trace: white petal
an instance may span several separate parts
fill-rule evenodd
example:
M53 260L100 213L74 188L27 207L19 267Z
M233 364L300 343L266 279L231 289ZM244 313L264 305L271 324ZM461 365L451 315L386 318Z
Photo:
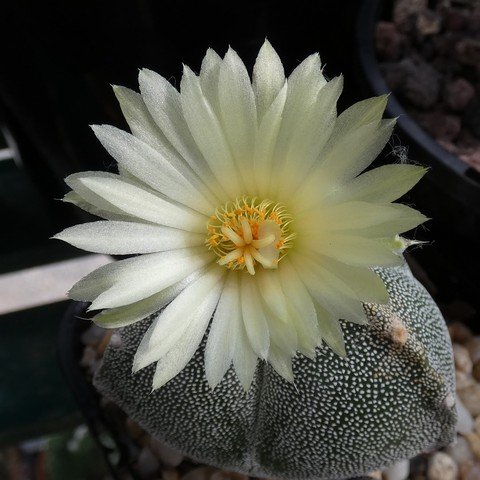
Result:
M227 192L235 198L239 193L241 183L237 179L238 173L226 138L221 125L212 108L206 99L202 92L199 79L189 68L185 66L181 84L181 101L183 113L189 129L212 172Z
M286 323L289 321L289 313L287 303L285 299L285 294L282 289L280 283L278 273L275 271L266 270L260 267L256 275L256 280L258 283L258 287L265 303L270 310L281 320Z
M206 189L199 180L193 184L186 178L193 176L187 171L188 165L178 162L174 165L169 159L163 157L161 153L135 137L117 128L107 125L91 126L95 134L107 151L128 171L143 182L171 199L183 204L206 215L210 215L214 207L204 196L201 191Z
M284 85L285 81L284 69L281 61L276 51L266 39L258 54L253 70L253 89L255 94L257 109L259 124Z
M207 253L181 259L174 262L166 260L157 265L147 268L140 274L132 275L127 279L117 283L96 298L92 303L89 310L93 310L106 308L110 308L127 305L147 297L181 280L212 261L211 255ZM166 253L177 252L177 251L164 252Z
M319 331L316 313L311 297L288 258L282 260L278 270L283 291L288 293L288 300L291 313L290 317L295 326L297 333L299 349L302 353L312 358L315 356L315 349L321 342L321 336Z
M320 264L322 257L318 259L312 255L313 256L302 256L298 255L295 259L302 267L302 273L307 282L307 286L310 291L317 291L329 297L334 298L336 294L352 298L356 298L356 294L352 289L350 285L338 278L335 273L324 268L324 266Z
M86 201L79 193L72 190L63 197L62 201L66 203L70 203L92 214L108 220L129 221L135 221L136 219L118 209L111 204L100 197L96 197L95 205Z
M222 285L221 279L224 274L225 270L215 266L183 290L159 315L153 322L140 343L134 359L133 371L137 371L167 355L170 350L175 349L186 337L191 338L191 334L200 335L199 342L203 335L219 298ZM201 333L192 331L203 328Z
M315 302L315 306L322 336L325 341L332 350L340 356L345 357L346 355L345 345L341 326L338 320L334 318L319 304Z
M140 94L128 88L114 85L113 89L120 106L123 114L129 126L132 133L138 138L161 152L168 151L175 154L176 153L169 143L163 133L154 121L149 112Z
M320 167L331 181L343 181L352 179L356 176L372 163L384 147L391 135L396 122L394 118L393 120L383 120L378 124L374 122L360 127L338 141L325 158Z
M183 250L148 254L118 261L101 267L93 271L76 283L69 292L69 297L75 300L82 301L92 301L98 296L116 283L125 281L133 275L141 276L147 269L155 265L162 264L163 261L174 261L192 256L200 254L203 248L192 248ZM173 282L163 288L165 288L176 282Z
M84 198L93 204L99 197L107 201L122 212L157 224L201 233L205 232L205 227L207 218L199 213L174 204L135 185L131 182L117 175L110 175L106 176L101 172L84 172L68 176L66 182Z
M313 54L306 58L291 74L288 79L288 93L284 111L282 125L279 133L276 158L282 159L289 146L290 139L292 134L296 129L297 125L301 124L305 114L315 104L319 90L326 84L326 82L321 72L321 64L318 54Z
M238 55L233 49L229 48L220 67L218 89L221 118L221 124L232 153L241 173L248 184L253 166L253 156L257 124L257 117L254 93L246 67Z
M358 201L353 201L330 205L319 206L315 215L315 221L312 221L312 212L306 212L298 219L297 224L305 236L312 235L311 241L316 242L313 237L329 232L344 232L372 237L391 236L411 229L428 219L420 213L407 206L399 204L388 204L384 205Z
M366 323L366 318L365 313L361 302L351 287L330 272L326 270L309 258L303 257L296 255L294 260L299 266L298 271L302 271L302 276L308 289L313 297L333 315L337 318L342 318L357 323Z
M384 283L377 274L365 267L354 267L334 260L330 258L322 257L318 260L322 266L333 275L349 286L354 293L356 298L364 303L367 302L385 304L389 302L389 296Z
M291 321L285 322L281 320L269 311L266 311L271 343L270 344L270 348L275 347L280 352L291 357L295 356L298 346L297 339L297 335L294 323ZM269 354L270 356L270 349Z
M142 97L152 117L170 143L204 182L207 185L215 184L213 191L218 193L223 191L216 181L190 133L187 125L183 116L180 98L180 93L164 78L158 74L148 69L144 69L139 72L139 84Z
M273 166L275 146L282 119L282 115L287 95L287 84L286 82L267 111L260 123L256 140L254 156L254 167L256 183L259 189L259 194L263 195L268 198L269 194L269 188L271 181Z
M388 95L380 95L382 96L373 97L356 103L345 110L338 118L335 124L335 127L331 137L331 141L332 147L343 137L349 134L364 125L374 122L378 123L381 119L388 100Z
M366 172L362 174L336 191L328 197L328 201L336 202L353 200L383 203L391 202L399 198L407 192L424 176L428 169L424 167L413 165L409 165L391 164L382 166Z
M237 329L235 348L233 356L233 362L235 370L241 384L246 392L250 388L256 369L258 358L252 349L251 345L246 332L244 323L240 317L240 322Z
M398 234L406 232L414 228L428 220L429 219L416 210L403 204L388 204L392 212L389 219L384 221L381 223L364 228L354 229L350 230L349 233L369 237L392 237Z
M336 116L336 105L343 88L343 77L339 76L330 81L320 89L315 102L308 110L304 111L302 116L292 132L285 156L282 175L284 181L278 186L278 191L287 198L294 193L299 183L303 182L305 177L314 163L318 160L322 150L330 136L335 124Z
M228 275L216 310L213 318L205 349L205 368L207 381L212 389L220 382L231 365L235 349L236 339L242 320L239 285L237 272L233 272Z
M158 151L160 155L170 163L175 170L179 172L193 185L202 193L209 202L215 204L219 201L211 192L185 160L170 143L152 118L140 94L124 87L114 86L114 91L125 118L134 136L144 142ZM122 175L126 174L131 175L122 165L119 165L119 170ZM211 174L207 175L207 184L211 183Z
M205 97L210 104L218 116L219 114L219 98L218 91L220 67L222 62L221 57L213 50L209 47L202 62L201 68L199 76L202 91Z
M120 328L142 320L154 313L158 312L175 298L185 287L198 278L202 271L197 271L184 279L149 297L127 306L105 310L91 319L97 324L104 328Z
M187 330L175 346L164 356L158 361L153 380L153 389L158 389L183 370L198 348L218 301L221 289L221 284L217 283L203 298L195 313L189 313L194 317L191 322Z
M211 252L204 253L204 248L194 248L149 254L120 261L98 269L88 275L74 286L68 294L75 300L89 300L92 295L96 297L89 310L117 307L130 304L148 297L181 280L213 260Z
M94 252L122 255L136 253L149 253L202 245L205 239L205 235L198 233L194 233L162 226L131 222L113 221L99 221L74 226L64 230L52 237L65 241L78 248Z
M375 122L360 127L338 141L333 148L325 147L328 151L324 157L322 153L323 160L310 174L296 192L297 202L305 209L310 208L334 191L341 185L350 181L374 161L385 145L391 135L396 120L386 120L381 122L379 127Z
M376 266L398 266L404 263L403 257L397 255L393 252L391 247L385 243L383 239L372 239L351 235L329 234L324 236L312 249L324 255L335 259L350 265L367 267Z
M252 349L261 359L267 359L269 344L269 334L267 322L261 299L258 292L256 284L252 276L244 273L241 277L241 303L243 320L245 327Z
M292 367L292 359L291 355L286 354L282 352L273 345L270 350L268 360L276 372L282 377L289 382L294 383L294 377Z

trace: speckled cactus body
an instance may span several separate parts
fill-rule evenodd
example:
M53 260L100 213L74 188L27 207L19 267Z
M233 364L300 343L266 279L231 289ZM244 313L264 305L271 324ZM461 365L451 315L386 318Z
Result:
M389 306L365 305L371 323L367 326L343 323L348 356L343 360L326 347L319 349L315 361L299 355L294 360L295 384L290 384L277 375L267 363L259 364L251 389L245 394L232 368L221 383L212 391L205 380L202 345L190 363L180 374L159 390L151 392L152 366L133 375L131 369L134 353L149 323L149 319L122 329L122 347L109 347L95 381L97 388L114 401L151 433L199 461L255 476L294 479L339 479L359 475L402 458L408 458L423 450L448 444L454 436L456 417L454 402L454 372L450 341L443 319L433 300L406 267L377 269L390 294Z

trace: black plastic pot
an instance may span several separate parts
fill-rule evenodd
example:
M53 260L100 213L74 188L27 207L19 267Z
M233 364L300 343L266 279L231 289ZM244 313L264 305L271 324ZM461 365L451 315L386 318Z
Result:
M480 214L480 173L446 150L439 144L415 122L392 93L389 98L387 109L387 117L399 117L397 124L400 131L412 151L419 154L419 160L432 167L431 181L444 191L452 200L464 207L468 207L477 221ZM359 63L364 75L365 85L375 96L391 92L380 71L374 48L375 25L391 2L383 2L379 0L365 0L359 14L357 26L357 42Z
M409 158L421 164L431 167L427 175L412 191L410 196L416 207L432 219L426 224L427 232L417 230L416 237L434 243L414 253L422 265L428 265L428 271L434 281L441 289L441 297L447 301L455 293L459 291L479 310L480 304L480 286L478 280L478 270L480 266L480 256L478 252L478 240L480 236L480 174L464 162L443 148L412 119L392 93L387 104L386 117L399 117L396 132L399 136L402 144L409 148ZM374 48L375 25L392 6L392 1L364 0L357 19L356 48L359 86L364 96L380 95L390 91L380 71Z

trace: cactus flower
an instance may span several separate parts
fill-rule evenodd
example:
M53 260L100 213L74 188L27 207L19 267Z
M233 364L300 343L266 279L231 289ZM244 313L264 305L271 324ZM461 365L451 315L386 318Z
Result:
M402 164L385 165L363 173L386 145L396 120L382 120L386 95L361 101L338 115L336 105L344 84L341 76L326 81L318 54L310 55L286 79L281 61L267 40L259 52L251 78L236 52L230 48L222 60L213 50L208 50L198 75L185 65L179 91L158 74L144 68L139 75L140 94L121 86L113 89L132 133L107 125L93 126L94 133L118 165L118 173L82 172L65 179L71 190L64 199L104 219L68 228L55 237L83 249L108 254L139 254L96 269L76 284L69 293L72 299L91 302L90 310L101 310L93 319L100 326L115 328L130 325L152 315L152 321L137 349L132 365L134 372L156 362L153 389L163 386L185 368L209 331L204 350L205 374L210 388L218 385L232 364L239 381L248 391L259 359L267 361L280 376L293 383L292 358L300 354L313 360L324 342L339 358L346 355L342 322L365 325L369 321L363 304L389 304L389 295L377 268L403 265L402 251L412 242L399 235L427 220L420 212L395 202L425 174L424 167Z

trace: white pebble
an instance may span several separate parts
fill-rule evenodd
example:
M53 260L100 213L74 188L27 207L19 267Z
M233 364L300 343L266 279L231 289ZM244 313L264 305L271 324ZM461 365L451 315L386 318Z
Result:
M141 450L138 459L138 471L141 476L147 477L152 475L159 469L160 465L158 461L149 448L145 447Z
M471 415L475 417L480 415L480 384L476 382L470 386L458 391L458 395L466 409L468 410Z
M436 452L429 460L428 472L428 476L429 480L456 480L458 472L458 468L455 462L452 457L445 453L441 452Z
M93 347L87 346L86 346L83 351L82 357L79 363L82 367L90 369L95 363L97 359L97 355L96 351Z
M386 480L405 480L408 478L410 470L410 462L407 458L406 460L402 460L397 462L388 468L383 472Z
M183 454L176 450L170 447L164 443L157 439L152 437L150 440L149 445L151 450L154 454L163 464L171 467L175 467L179 465L183 460Z
M122 345L122 340L120 335L118 332L114 332L110 338L109 345L113 348L117 349L121 347Z
M453 343L453 352L456 369L469 374L472 372L472 367L473 367L469 352L467 348L457 343Z
M473 430L474 426L474 421L472 416L458 397L456 403L458 417L457 426L457 432L465 435L465 434L469 433Z
M89 346L94 347L98 345L103 337L104 333L104 329L103 329L95 324L92 324L89 328L82 333L81 338L82 343Z
M475 363L479 360L480 360L480 336L475 336L467 342L466 347L469 351L472 362Z
M457 464L464 464L475 461L475 457L473 453L467 440L463 437L459 436L454 444L449 445L445 451L454 459Z

